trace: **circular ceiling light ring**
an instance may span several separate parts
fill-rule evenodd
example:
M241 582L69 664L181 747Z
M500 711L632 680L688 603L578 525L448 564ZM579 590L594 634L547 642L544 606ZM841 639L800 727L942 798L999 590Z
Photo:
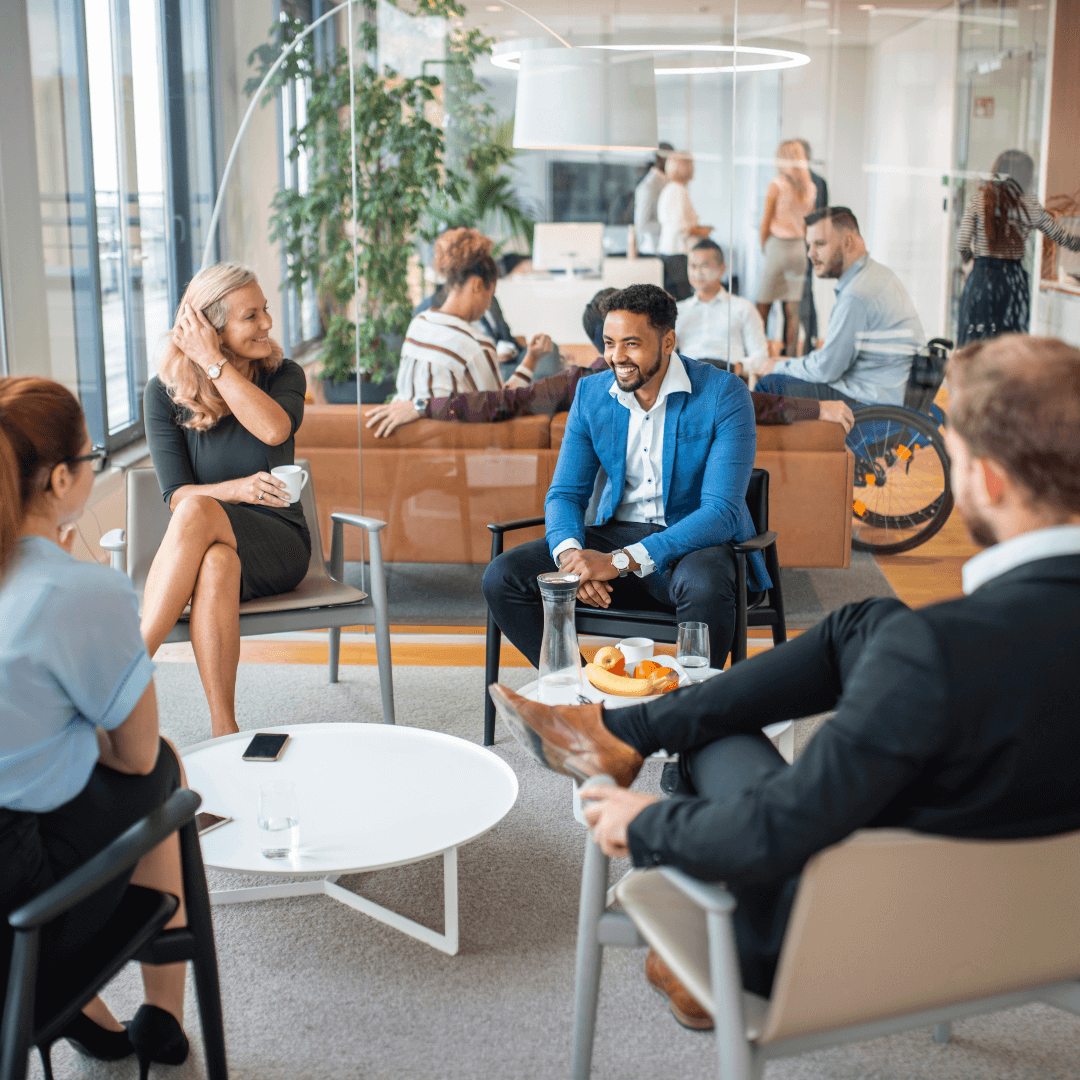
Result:
M673 45L647 45L584 45L577 48L627 52L678 53L712 52L736 54L739 59L744 55L775 58L758 63L741 63L725 65L669 68L655 67L655 75L679 75L724 73L737 71L748 73L759 71L778 70L803 66L810 63L810 56L798 52L763 47L705 44ZM520 66L521 49L511 49L492 54L491 61L494 66L510 70L518 70Z

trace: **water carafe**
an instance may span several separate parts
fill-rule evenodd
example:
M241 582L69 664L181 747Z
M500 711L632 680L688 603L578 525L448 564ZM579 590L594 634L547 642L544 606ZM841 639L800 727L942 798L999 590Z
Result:
M581 693L581 662L575 623L575 601L580 582L579 575L557 572L537 575L544 609L544 630L539 663L538 699L547 705L578 704Z

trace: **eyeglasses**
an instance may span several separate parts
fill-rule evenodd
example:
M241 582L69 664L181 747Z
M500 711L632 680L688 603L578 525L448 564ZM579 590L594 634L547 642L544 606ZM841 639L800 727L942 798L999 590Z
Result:
M101 446L93 446L91 453L73 458L65 459L65 463L72 464L88 461L92 463L91 467L94 474L102 473L107 463L107 453L105 448Z

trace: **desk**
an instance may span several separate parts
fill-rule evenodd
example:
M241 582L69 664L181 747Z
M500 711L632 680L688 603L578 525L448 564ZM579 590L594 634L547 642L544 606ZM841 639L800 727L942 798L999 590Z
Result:
M513 334L529 338L537 333L548 333L557 344L578 345L590 344L582 325L582 313L594 294L604 288L622 288L639 283L663 286L664 263L658 258L629 259L616 257L604 259L601 277L570 276L559 274L521 274L499 279L496 290L496 297Z

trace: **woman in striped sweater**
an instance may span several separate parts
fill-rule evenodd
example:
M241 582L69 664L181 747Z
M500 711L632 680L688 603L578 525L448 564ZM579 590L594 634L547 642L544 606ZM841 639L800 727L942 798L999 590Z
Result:
M499 371L496 345L470 325L489 309L499 273L491 253L493 242L474 228L456 228L443 233L435 244L435 268L446 280L448 292L441 306L423 311L410 322L402 349L396 384L395 401L423 401L464 392L518 388L530 384L538 359L553 349L550 338L542 333L534 336L516 370L504 385Z
M1022 265L1027 237L1036 228L1050 239L1074 251L1080 251L1080 238L1063 230L1030 192L1035 168L1030 156L1019 150L1007 150L1000 155L993 165L994 177L977 188L975 195L966 205L958 237L957 245L964 263L974 256L974 266L965 284L959 307L958 344L1011 332L1027 333L1029 328L1030 290L1028 275Z

